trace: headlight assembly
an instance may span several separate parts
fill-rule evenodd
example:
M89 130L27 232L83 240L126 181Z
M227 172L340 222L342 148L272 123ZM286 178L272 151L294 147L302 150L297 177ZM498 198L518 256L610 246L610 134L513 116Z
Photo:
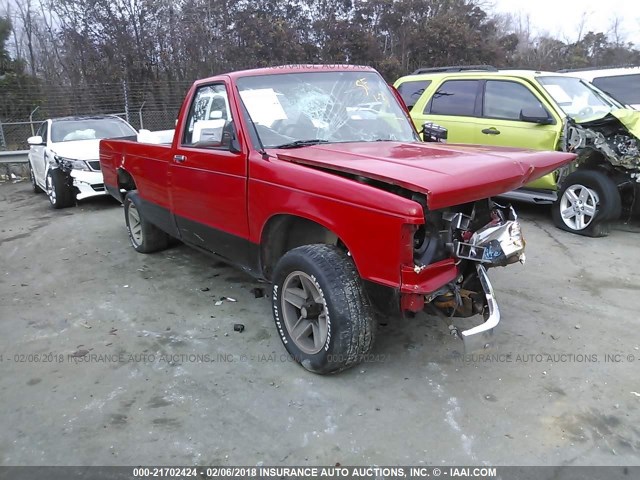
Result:
M56 162L62 169L66 171L75 170L90 171L90 169L85 161L72 159L56 155L55 154L54 158Z

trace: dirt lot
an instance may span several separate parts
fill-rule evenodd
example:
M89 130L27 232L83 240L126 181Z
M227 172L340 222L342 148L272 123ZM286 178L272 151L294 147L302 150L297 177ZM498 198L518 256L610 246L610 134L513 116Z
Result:
M139 255L128 245L121 206L107 198L83 202L78 208L51 211L45 197L32 194L27 183L0 185L0 425L0 464L9 465L197 464L201 465L412 464L571 464L636 465L640 463L640 334L640 266L639 228L619 225L607 239L588 239L555 230L544 209L521 207L529 257L526 265L490 271L504 315L492 357L459 359L460 345L437 319L422 314L412 319L382 319L372 361L335 377L319 377L288 361L273 324L268 298L255 298L250 289L262 286L235 270L182 245L155 255ZM233 323L244 323L244 333L234 332ZM223 295L238 300L214 305Z

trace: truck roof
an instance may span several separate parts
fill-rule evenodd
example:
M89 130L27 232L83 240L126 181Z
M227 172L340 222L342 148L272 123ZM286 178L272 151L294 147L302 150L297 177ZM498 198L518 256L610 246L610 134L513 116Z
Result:
M330 71L350 71L377 72L372 67L355 65L341 64L294 64L290 65L284 65L230 72L203 79L198 80L194 83L197 85L209 83L213 81L218 80L222 77L226 77L235 80L239 78L252 76L271 75L298 73L329 72Z

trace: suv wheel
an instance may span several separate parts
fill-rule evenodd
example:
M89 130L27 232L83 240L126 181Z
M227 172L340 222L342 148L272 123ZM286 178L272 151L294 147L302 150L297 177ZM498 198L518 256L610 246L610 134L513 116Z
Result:
M46 181L45 179L46 190L51 206L55 209L60 209L72 206L74 205L74 193L71 187L68 183L68 178L60 169L52 169L47 172Z
M353 366L360 362L373 346L376 325L372 308L352 259L336 246L318 244L299 247L287 252L279 261L274 271L272 305L275 323L285 347L294 359L309 371L322 374L335 373Z
M136 190L127 193L124 202L124 208L125 220L130 242L134 249L140 253L151 253L165 249L169 246L170 240L170 236L166 233L147 220L143 215L140 208L141 202L140 198Z
M606 174L596 171L585 170L572 173L564 181L557 200L552 207L552 216L556 226L566 231L587 236L600 237L608 235L609 231L609 222L620 217L621 213L621 199L616 184Z

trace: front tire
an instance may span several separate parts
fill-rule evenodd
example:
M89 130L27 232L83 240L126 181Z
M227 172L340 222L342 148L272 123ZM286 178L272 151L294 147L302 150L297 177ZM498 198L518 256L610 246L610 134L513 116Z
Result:
M333 245L316 244L298 247L286 253L279 261L275 268L273 280L272 305L274 319L283 344L293 358L309 371L321 374L336 373L358 364L370 351L374 343L376 324L372 308L352 259L342 250Z
M70 207L75 204L75 196L71 186L69 185L68 178L60 169L52 169L47 172L45 184L46 186L46 191L52 208L59 209Z
M621 197L615 182L603 173L591 170L579 170L569 175L564 181L563 185L559 192L558 199L552 207L552 215L555 225L559 228L569 232L592 237L603 237L609 235L609 222L619 218L621 214Z
M148 221L143 215L140 208L142 203L136 190L130 192L125 196L124 203L124 208L125 220L130 242L134 249L140 253L151 253L165 249L169 246L170 240L170 236L153 224Z

